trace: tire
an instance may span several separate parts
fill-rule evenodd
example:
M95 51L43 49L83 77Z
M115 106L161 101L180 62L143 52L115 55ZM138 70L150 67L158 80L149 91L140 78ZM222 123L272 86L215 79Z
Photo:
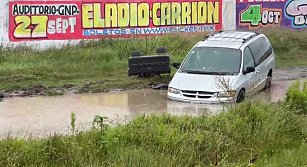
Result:
M265 89L270 88L271 88L272 83L272 79L271 76L267 76L265 87Z
M243 101L245 97L245 90L243 89L241 89L238 94L236 99L236 103L239 103Z

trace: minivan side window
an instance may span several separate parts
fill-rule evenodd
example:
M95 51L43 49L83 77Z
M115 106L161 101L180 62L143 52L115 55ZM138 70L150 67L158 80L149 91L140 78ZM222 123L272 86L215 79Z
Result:
M246 71L247 69L247 67L255 67L255 62L252 54L249 48L247 47L246 47L243 53L243 71Z
M268 58L272 53L272 49L271 45L268 40L264 37L262 37L258 39L250 44L249 47L253 55L255 60L256 66L260 64Z

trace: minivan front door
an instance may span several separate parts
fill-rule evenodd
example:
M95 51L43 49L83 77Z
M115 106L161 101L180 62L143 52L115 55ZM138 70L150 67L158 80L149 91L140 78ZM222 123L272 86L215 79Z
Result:
M265 72L267 71L266 68L263 63L259 64L255 69L255 75L257 79L257 85L255 89L257 90L255 91L259 91L262 90L265 85L267 73Z

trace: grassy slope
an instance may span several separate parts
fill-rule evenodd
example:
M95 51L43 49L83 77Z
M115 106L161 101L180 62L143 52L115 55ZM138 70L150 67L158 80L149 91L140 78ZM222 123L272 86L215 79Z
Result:
M155 80L168 80L170 77L157 78L144 80L140 80L135 78L129 78L127 75L127 61L132 50L137 49L142 51L146 54L150 54L154 53L155 49L160 46L167 46L171 54L173 59L180 59L192 46L198 37L191 38L186 40L182 37L176 36L166 36L162 37L154 37L150 39L139 39L109 40L108 39L77 45L79 46L70 46L60 49L50 49L46 51L39 52L30 50L26 48L22 47L15 50L1 50L0 59L0 90L5 89L14 89L24 87L30 87L38 85L60 87L66 84L78 85L87 82L98 82L91 85L93 89L101 89L101 90L120 87L125 88L131 86L145 85Z
M196 34L180 36L178 35L160 36L150 38L113 40L104 39L97 42L83 43L77 46L67 46L61 49L51 49L39 52L24 47L20 47L16 49L0 49L0 90L8 90L33 87L37 86L56 87L61 87L65 85L80 85L86 83L92 83L85 89L80 91L88 91L97 92L115 88L130 88L141 87L153 82L169 81L170 77L155 78L142 80L134 78L127 77L127 60L132 50L137 49L146 54L154 54L155 49L160 46L165 46L170 53L172 61L181 61L194 44L202 38L203 34ZM276 30L265 30L273 45L277 55L277 66L307 66L307 55L304 53L307 49L307 37L306 32L295 32Z
M307 35L306 31L283 30L270 29L267 29L262 32L267 35L274 48L277 57L276 60L277 67L298 66L307 66L307 53L306 55L307 47Z

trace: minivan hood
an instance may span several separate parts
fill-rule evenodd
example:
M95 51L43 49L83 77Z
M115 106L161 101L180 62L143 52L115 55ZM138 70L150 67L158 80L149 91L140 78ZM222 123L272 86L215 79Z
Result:
M233 76L215 75L193 74L177 72L169 85L169 87L171 87L182 90L192 90L199 91L216 92L223 91L223 89L222 88L218 86L218 78L224 78L225 80L229 80L229 82L232 87L235 85L237 76Z

